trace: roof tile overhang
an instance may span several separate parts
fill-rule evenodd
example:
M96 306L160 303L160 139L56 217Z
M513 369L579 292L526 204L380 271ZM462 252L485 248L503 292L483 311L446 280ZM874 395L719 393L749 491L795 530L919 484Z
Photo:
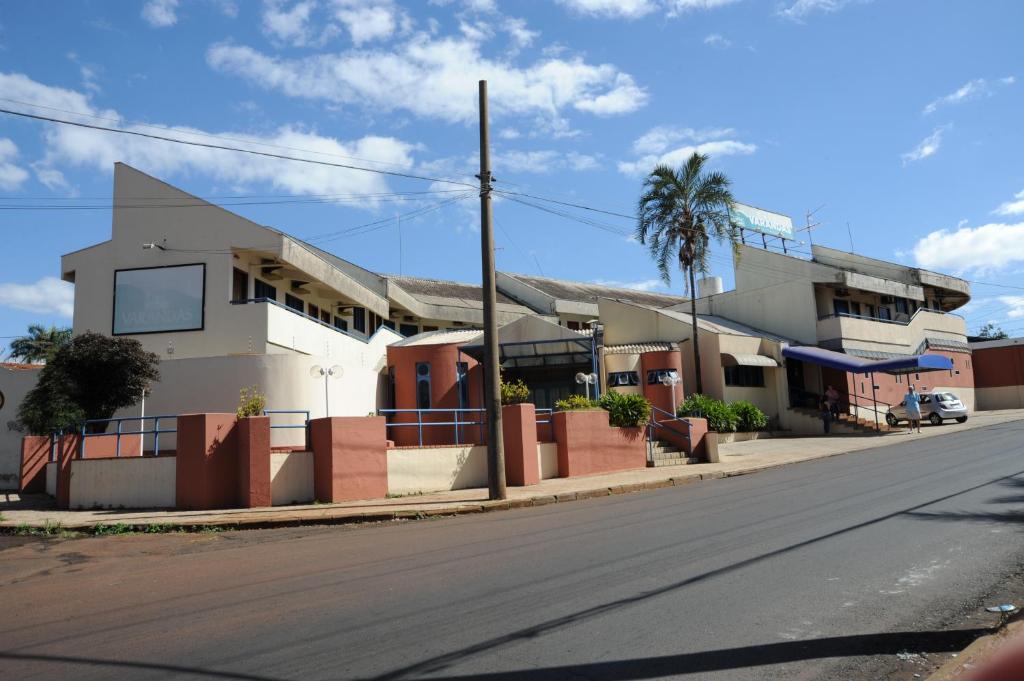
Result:
M604 346L604 355L631 354L642 354L650 352L657 352L674 351L679 349L678 344L667 342L653 342L649 343L640 343Z

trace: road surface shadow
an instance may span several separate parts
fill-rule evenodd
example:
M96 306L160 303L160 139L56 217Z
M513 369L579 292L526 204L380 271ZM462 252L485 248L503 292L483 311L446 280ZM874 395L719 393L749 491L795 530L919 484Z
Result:
M1023 506L1017 509L1002 511L935 511L929 512L917 511L906 513L909 517L926 520L939 521L965 521L990 523L1024 524L1024 479L1015 476L998 482L1002 485L1021 491L1021 493L1004 495L991 498L984 503L1004 505L1018 504Z
M488 681L508 681L514 679L599 679L605 681L627 681L755 667L817 659L863 656L896 655L903 652L924 653L942 653L959 652L977 638L991 630L976 628L950 631L917 631L854 635L785 642L663 656L555 666L496 672L477 672L466 675L434 676L430 670L420 669L415 675L426 674L432 679L450 681L473 679ZM100 659L94 658L0 652L0 660L85 667L106 668L112 673L120 669L131 670L161 671L201 678L241 681L292 681L284 678L238 672L138 661ZM401 673L370 678L376 679L412 678L409 674Z

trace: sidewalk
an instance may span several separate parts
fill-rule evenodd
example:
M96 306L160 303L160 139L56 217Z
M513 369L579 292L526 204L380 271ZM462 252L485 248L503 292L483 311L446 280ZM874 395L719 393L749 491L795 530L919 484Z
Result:
M38 527L57 524L65 530L86 530L100 524L199 526L267 527L283 525L342 523L430 517L542 505L692 483L704 480L754 473L761 470L924 438L934 437L1024 419L1024 410L980 412L963 424L951 423L936 427L924 425L921 434L909 436L902 432L877 435L816 437L780 437L720 445L720 463L643 469L585 477L549 479L531 487L510 487L508 500L487 501L487 490L478 488L376 500L253 509L233 509L209 511L149 511L115 510L62 511L49 508L49 497L20 498L17 494L0 494L0 527L13 528L21 526Z

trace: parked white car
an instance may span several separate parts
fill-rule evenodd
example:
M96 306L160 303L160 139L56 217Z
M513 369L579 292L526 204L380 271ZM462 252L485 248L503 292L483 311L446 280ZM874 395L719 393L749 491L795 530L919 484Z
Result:
M940 425L945 420L954 419L959 423L967 422L968 412L965 405L955 394L948 392L919 392L920 408L922 419L926 419L933 425ZM891 406L886 415L886 421L889 425L894 427L901 422L908 421L904 400L898 405Z

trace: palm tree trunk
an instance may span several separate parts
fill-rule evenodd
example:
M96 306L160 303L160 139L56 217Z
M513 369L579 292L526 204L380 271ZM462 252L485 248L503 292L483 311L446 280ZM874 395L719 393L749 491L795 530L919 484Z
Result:
M703 394L700 353L699 348L698 335L698 322L696 308L696 299L697 295L695 285L695 274L692 264L688 269L690 288L691 308L692 340L694 359L694 365L696 393Z

